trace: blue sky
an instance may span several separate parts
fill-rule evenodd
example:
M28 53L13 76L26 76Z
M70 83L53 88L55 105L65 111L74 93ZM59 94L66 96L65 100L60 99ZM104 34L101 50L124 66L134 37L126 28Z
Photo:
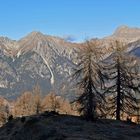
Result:
M28 33L32 31L40 31L46 34L59 36L63 37L64 36L71 36L77 39L77 40L81 40L86 38L97 37L103 37L112 33L118 26L123 25L127 25L133 27L140 27L140 0L0 0L0 36L7 36L13 39L18 39L24 36Z

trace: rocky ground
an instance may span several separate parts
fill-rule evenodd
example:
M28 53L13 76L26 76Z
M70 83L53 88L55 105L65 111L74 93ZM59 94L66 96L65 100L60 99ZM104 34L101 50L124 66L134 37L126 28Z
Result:
M42 114L34 116L18 118L14 119L11 120L2 127L0 129L0 140L140 140L140 125L119 121L113 120L98 120L95 122L88 122L84 120L79 117L66 115L60 115L56 113L51 112L47 112Z

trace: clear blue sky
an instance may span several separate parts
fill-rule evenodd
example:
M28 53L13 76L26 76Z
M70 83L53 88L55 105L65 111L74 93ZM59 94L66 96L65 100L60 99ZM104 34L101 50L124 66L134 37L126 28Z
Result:
M59 36L65 36L69 35L73 36L79 40L84 39L87 37L103 37L112 33L117 26L123 25L127 25L133 27L140 27L140 0L0 0L0 36L7 36L13 39L18 39L24 36L28 33L32 31L40 31L46 34L54 35Z

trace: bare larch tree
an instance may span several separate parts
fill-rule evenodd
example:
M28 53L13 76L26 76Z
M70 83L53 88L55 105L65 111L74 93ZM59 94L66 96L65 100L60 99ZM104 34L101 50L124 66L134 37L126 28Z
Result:
M80 104L80 107L79 112L88 120L95 120L97 117L97 112L101 114L103 114L103 107L104 97L101 91L104 85L102 70L102 62L101 64L102 56L101 50L102 49L98 48L98 45L96 41L94 42L87 41L86 44L81 50L79 54L79 62L76 67L73 77L73 78L77 80L77 85L80 92L79 92L80 94L76 100L76 102Z
M140 81L138 74L138 64L136 59L126 53L126 46L123 46L123 44L117 41L116 41L114 47L113 45L114 51L112 55L108 60L108 66L103 68L105 69L108 76L108 79L106 83L106 88L105 92L108 105L107 103L108 116L109 115L110 115L118 120L122 119L121 118L124 114L128 116L128 115L132 115L137 110L136 95L139 91L139 79Z

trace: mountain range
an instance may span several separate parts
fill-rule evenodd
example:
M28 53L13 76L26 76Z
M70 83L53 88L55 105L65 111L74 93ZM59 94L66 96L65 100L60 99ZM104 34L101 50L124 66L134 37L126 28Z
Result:
M61 95L67 98L72 99L74 94L73 90L74 90L71 86L70 78L73 72L73 68L75 67L77 62L78 52L82 46L83 49L86 42L80 43L73 43L66 40L62 38L53 36L45 35L40 32L32 32L20 40L12 40L6 37L0 37L0 95L6 98L11 99L15 98L25 91L32 90L35 85L39 84L43 94L46 94L53 90L56 94ZM100 39L92 39L89 41L95 41L95 40L99 42L100 46L104 51L106 56L110 55L109 48L109 44L115 42L115 40L119 40L128 46L128 52L133 55L134 55L140 59L140 28L131 28L127 26L119 26L113 34L107 37Z

